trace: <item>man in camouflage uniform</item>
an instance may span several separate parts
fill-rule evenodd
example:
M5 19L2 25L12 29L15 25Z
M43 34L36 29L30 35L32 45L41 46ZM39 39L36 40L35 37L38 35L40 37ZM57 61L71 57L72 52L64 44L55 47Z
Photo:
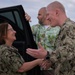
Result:
M60 33L58 36L58 38L56 42L56 52L52 52L50 59L52 63L54 63L54 65L53 65L55 70L55 74L58 75L75 75L75 23L69 19L67 19L64 24L61 28Z
M47 56L51 57L49 58L51 63L51 67L55 70L54 74L55 72L55 75L75 75L75 22L74 22L68 18L67 18L64 7L60 2L56 1L55 1L51 3L47 6L47 16L48 14L47 18L51 23L52 26L57 26L58 24L61 28L60 32L57 38L56 43L55 42L56 47L55 51L54 51L51 53L50 54L45 50L44 49L41 45L40 47L41 48L36 51L34 50L36 49L29 49L28 48L27 53L34 57L40 58L49 57ZM44 67L45 69L47 68L45 67Z

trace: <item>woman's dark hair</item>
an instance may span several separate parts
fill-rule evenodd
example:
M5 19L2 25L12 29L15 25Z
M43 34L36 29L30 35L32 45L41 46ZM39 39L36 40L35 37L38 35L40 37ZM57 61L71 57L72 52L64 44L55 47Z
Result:
M8 36L7 35L8 23L7 22L5 23L1 23L0 26L0 44L5 44L4 36Z

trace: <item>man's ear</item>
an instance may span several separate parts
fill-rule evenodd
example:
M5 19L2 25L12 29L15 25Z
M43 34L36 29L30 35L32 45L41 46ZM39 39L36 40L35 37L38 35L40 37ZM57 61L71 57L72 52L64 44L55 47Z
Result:
M56 14L58 17L60 12L59 9L56 9Z

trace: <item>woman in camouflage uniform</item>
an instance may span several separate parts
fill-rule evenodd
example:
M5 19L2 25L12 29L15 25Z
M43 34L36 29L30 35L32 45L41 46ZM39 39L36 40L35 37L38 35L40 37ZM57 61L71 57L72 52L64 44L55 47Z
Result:
M0 45L1 43L0 48L0 75L26 75L26 73L25 72L31 69L37 65L39 65L42 60L41 59L37 59L33 61L29 62L25 62L21 56L18 52L18 51L14 46L13 48L12 44L14 41L15 39L16 41L15 33L16 35L16 31L14 31L14 30L10 24L6 23L2 23L1 25L0 23Z

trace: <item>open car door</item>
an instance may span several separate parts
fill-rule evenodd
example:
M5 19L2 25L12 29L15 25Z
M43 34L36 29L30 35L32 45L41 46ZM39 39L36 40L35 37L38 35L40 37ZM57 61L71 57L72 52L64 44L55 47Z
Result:
M29 61L31 61L35 59L36 58L31 57L30 55L26 54L26 49L29 48L37 48L37 46L33 38L33 37L30 26L28 21L26 21L25 16L25 11L23 9L22 5L17 5L19 6L15 6L3 8L0 9L0 23L4 22L5 21L6 21L12 25L13 29L17 32L16 35L17 40L16 41L15 40L13 44L17 49L18 47L18 50L21 55L26 62ZM40 75L40 68L41 67L37 66L26 73L28 74L26 75Z

